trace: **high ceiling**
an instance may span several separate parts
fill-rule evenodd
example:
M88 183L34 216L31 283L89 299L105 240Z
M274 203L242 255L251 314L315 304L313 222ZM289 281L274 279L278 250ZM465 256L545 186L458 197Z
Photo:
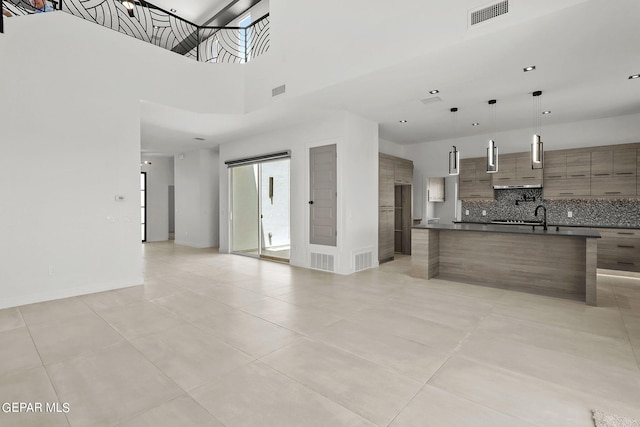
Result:
M303 121L317 111L332 109L347 110L380 123L380 137L403 145L485 133L490 130L490 111L486 101L497 99L494 131L531 127L532 123L532 90L543 90L541 101L543 109L552 111L542 119L544 125L629 114L640 113L640 79L628 80L629 75L640 73L640 26L637 22L640 11L640 2L622 2L614 1L609 8L581 7L552 14L444 48L432 50L426 55L314 92L273 108L236 117L201 115L176 111L166 107L148 104L143 106L143 151L168 152L200 146L192 138L203 135L211 146L290 124L293 118ZM458 107L457 126L453 126L451 107ZM177 114L178 120L156 120L166 114ZM536 71L524 73L523 66L536 65ZM437 89L441 92L434 96L428 93L428 89ZM173 129L168 129L160 123L173 122ZM626 9L612 6L624 3ZM474 121L481 124L472 128Z
M207 20L215 15L234 0L152 0L149 2L167 11L174 9L176 10L175 15L176 15L198 25L203 25Z

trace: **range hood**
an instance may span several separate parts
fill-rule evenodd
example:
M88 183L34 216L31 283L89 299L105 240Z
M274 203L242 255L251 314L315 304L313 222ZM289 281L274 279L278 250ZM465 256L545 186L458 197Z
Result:
M542 184L523 184L519 185L493 185L494 190L495 189L528 189L543 188Z

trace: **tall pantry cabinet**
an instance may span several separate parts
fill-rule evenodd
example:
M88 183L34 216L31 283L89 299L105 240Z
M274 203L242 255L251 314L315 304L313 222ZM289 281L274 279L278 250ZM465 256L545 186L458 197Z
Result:
M379 153L379 219L378 242L378 256L379 262L392 261L396 252L410 254L411 242L412 206L413 161L385 154Z

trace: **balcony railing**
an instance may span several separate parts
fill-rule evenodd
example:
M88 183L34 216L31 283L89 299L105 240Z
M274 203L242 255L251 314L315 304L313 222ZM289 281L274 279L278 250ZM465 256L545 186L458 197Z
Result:
M227 63L245 63L269 50L270 37L269 14L264 16L246 27L216 27L198 26L173 14L142 0L135 1L129 10L120 0L59 0L50 2L54 9L63 11L127 35L202 62ZM18 16L36 13L35 8L26 0L2 0L3 8L13 15Z

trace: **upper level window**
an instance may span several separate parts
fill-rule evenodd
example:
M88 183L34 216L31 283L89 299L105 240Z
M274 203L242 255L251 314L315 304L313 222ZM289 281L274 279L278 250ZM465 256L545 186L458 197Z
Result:
M239 49L241 61L242 63L246 62L251 59L250 56L251 52L250 48L251 44L251 28L244 28L249 26L252 22L250 13L246 15L242 17L241 16L238 26L243 27L240 31L239 40Z

